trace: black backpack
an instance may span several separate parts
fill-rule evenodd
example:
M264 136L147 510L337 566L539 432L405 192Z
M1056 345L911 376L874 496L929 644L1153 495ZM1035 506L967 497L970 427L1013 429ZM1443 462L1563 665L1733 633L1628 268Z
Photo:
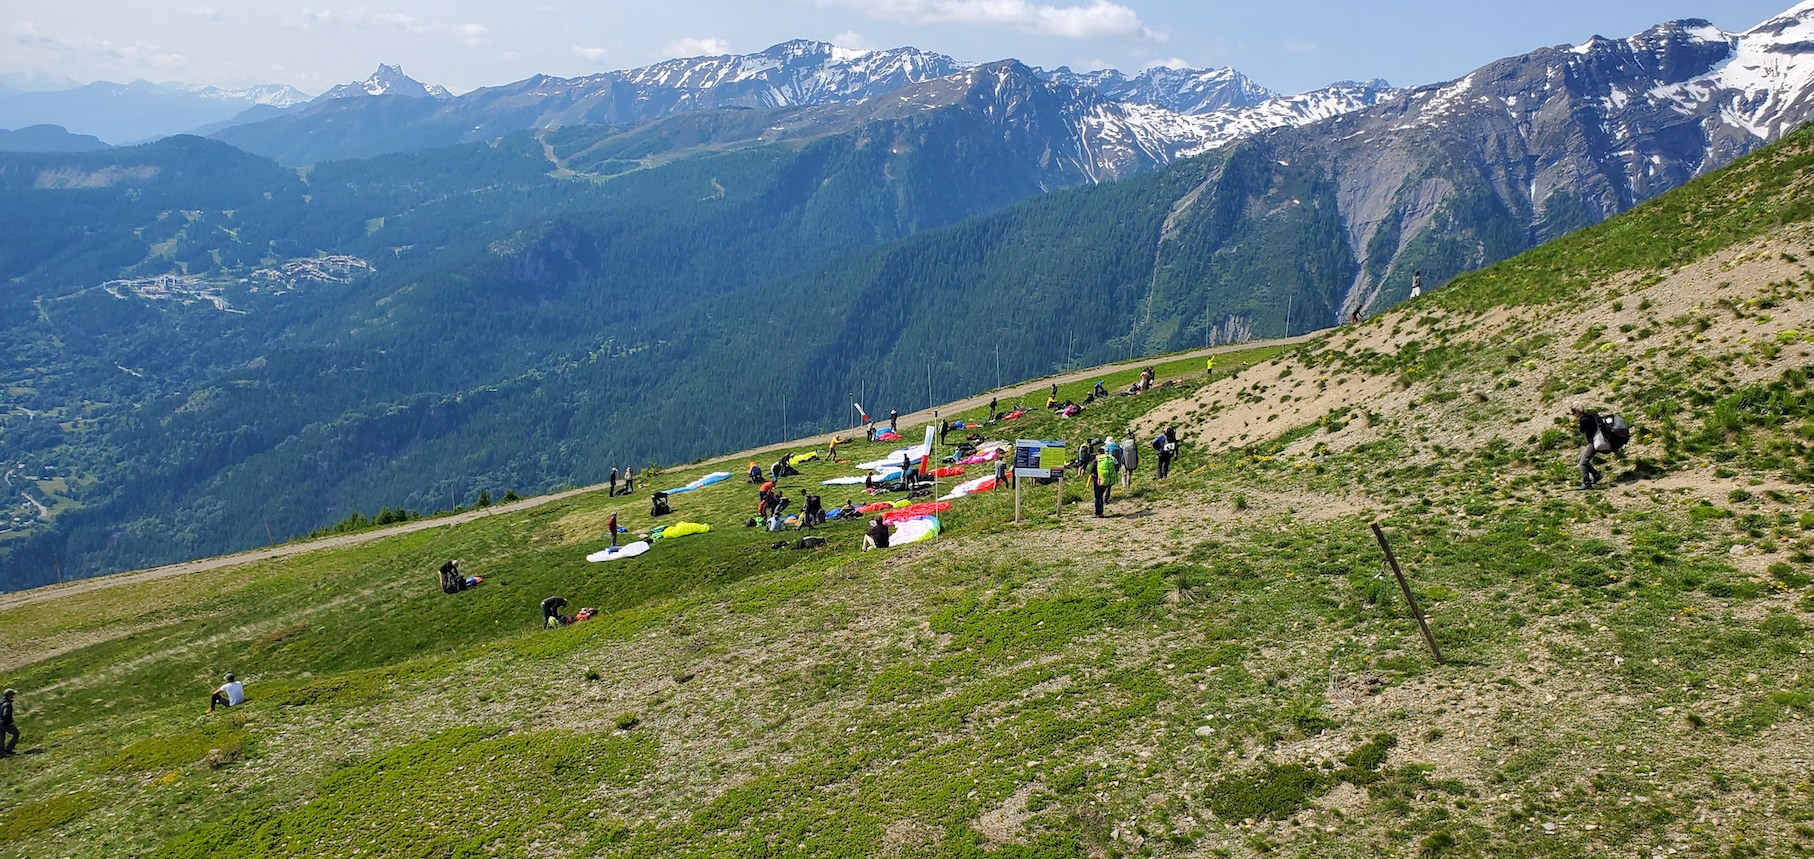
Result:
M668 495L664 492L656 492L651 497L651 516L660 516L670 514L672 511L668 501Z

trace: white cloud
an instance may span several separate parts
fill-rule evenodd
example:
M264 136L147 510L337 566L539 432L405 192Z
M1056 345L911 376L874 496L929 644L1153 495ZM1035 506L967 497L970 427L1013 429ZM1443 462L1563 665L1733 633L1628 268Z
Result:
M498 59L508 61L514 61L520 59L521 55L515 51L506 51L498 54Z
M407 14L380 12L362 6L344 10L322 9L318 10L306 6L301 9L299 20L285 20L285 25L295 29L309 30L316 29L361 29L382 26L394 28L418 35L428 32L428 27L419 23L415 18Z
M1007 26L1027 32L1072 39L1087 39L1107 37L1128 37L1164 42L1167 36L1146 26L1132 7L1104 0L1092 0L1086 5L1061 6L1017 0L811 0L821 8L837 7L853 9L875 19L911 25L954 24L980 26Z
M730 44L728 40L717 38L704 38L684 37L667 45L664 50L674 57L716 56L728 54L730 50Z
M154 45L139 44L119 45L109 40L89 38L72 38L42 31L34 22L26 21L10 25L5 31L10 41L29 49L56 57L85 57L111 62L122 68L146 67L161 70L181 69L187 66L181 54L163 51Z
M187 6L179 6L178 11L182 13L209 20L221 20L226 17L220 8L212 6L191 7Z
M483 25L475 23L466 23L454 27L453 31L456 37L463 44L475 46L487 43L489 30Z
M538 4L533 7L536 11L544 13L552 13L556 11L556 7L550 4Z
M1182 58L1174 57L1151 60L1142 66L1142 70L1162 67L1169 69L1184 69L1191 68L1192 64Z
M604 60L608 53L608 49L601 47L590 47L574 46L570 49L574 55L593 63L600 63Z
M862 34L852 31L847 31L833 36L829 41L837 47L858 51L870 51L874 48Z
M1318 50L1317 45L1311 42L1294 39L1288 39L1285 44L1285 50L1294 53L1312 53Z

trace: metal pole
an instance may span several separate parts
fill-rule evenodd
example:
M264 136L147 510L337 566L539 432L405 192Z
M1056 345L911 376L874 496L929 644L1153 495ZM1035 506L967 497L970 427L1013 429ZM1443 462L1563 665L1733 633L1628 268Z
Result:
M1444 664L1444 659L1429 627L1426 618L1419 605L1389 546L1386 537L1376 521L1371 527L1399 584L1404 595L1413 612L1425 640L1439 665Z

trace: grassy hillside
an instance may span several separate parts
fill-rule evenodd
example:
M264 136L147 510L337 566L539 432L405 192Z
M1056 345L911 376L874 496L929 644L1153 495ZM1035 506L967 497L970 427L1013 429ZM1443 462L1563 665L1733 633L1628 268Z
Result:
M986 434L1071 440L1178 426L1186 448L1170 479L1156 480L1149 448L1133 488L1094 521L1075 479L1057 518L1051 488L1031 488L1020 527L1007 491L956 501L940 541L861 555L854 525L830 525L822 550L768 549L777 536L740 527L754 492L735 480L675 497L677 516L714 526L632 560L586 564L613 509L634 532L648 527L646 501L585 496L355 547L0 606L4 681L19 689L26 755L0 762L0 855L723 856L1355 856L1803 855L1814 847L1807 625L1814 610L1813 400L1814 228L1802 213L1811 136L1804 134L1614 221L1307 344L1220 358L1212 381L1194 359L1158 368L1182 384L1059 419L1038 412ZM1625 413L1639 429L1600 490L1577 491L1568 405ZM1381 521L1425 608L1448 664L1432 661L1366 527ZM555 631L536 630L538 600L556 592L602 617ZM204 716L206 693L229 670L250 681L246 707ZM487 583L458 597L435 591L433 568L451 556ZM818 461L784 484L790 495L850 468ZM649 476L662 489L718 467L703 463ZM861 462L892 447L856 445L839 452Z

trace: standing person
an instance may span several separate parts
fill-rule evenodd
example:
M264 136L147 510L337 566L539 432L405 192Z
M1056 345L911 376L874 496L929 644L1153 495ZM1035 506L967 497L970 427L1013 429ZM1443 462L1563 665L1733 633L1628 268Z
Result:
M1055 381L1051 386L1050 390L1049 401L1056 401L1058 394L1058 385Z
M635 473L632 467L625 467L624 472L624 478L622 496L629 496L633 494L634 488Z
M10 756L14 754L20 737L15 721L15 690L8 687L0 698L0 757Z
M213 692L207 713L213 713L216 706L233 707L244 703L245 695L242 682L237 681L233 673L227 673L225 677L225 682Z
M610 535L611 547L614 548L618 545L618 515L616 511L612 511L607 523L607 529Z
M559 596L551 596L544 599L541 603L542 615L543 619L542 623L544 630L559 624L559 610L568 605L567 600Z
M1206 380L1212 378L1215 365L1215 359L1213 355L1207 357L1206 362Z
M885 549L889 547L889 531L887 525L879 518L873 518L865 532L863 548L864 553L873 549Z
M1125 490L1131 487L1131 478L1137 470L1139 462L1139 446L1134 436L1130 433L1121 446L1123 466L1122 479L1122 486Z
M1600 481L1602 476L1594 466L1594 461L1599 451L1600 437L1604 430L1601 417L1595 412L1583 410L1579 405L1570 408L1570 413L1575 419L1579 430L1586 439L1586 444L1577 460L1582 481L1580 489L1587 490ZM1610 441L1606 446L1611 449Z
M1094 496L1094 518L1103 518L1106 504L1109 500L1110 492L1119 470L1119 464L1114 455L1106 449L1096 457L1090 478Z
M950 421L942 419L940 423L939 436L939 443L942 445L946 443L946 438L951 428Z
M608 493L608 497L616 497L618 494L619 470L614 466L609 473Z
M998 398L992 396L989 406L990 421L993 422L998 419Z
M889 417L890 431L898 434L898 410L891 409Z

